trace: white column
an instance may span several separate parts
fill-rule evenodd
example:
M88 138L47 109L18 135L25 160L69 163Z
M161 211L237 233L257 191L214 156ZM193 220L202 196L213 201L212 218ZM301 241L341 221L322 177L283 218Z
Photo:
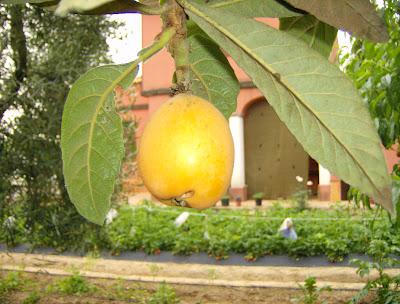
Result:
M245 187L245 166L244 143L244 134L243 117L239 115L234 115L229 118L229 124L234 144L234 165L233 172L231 180L231 188L241 188Z
M330 185L331 181L331 175L329 171L325 168L319 164L319 184L322 185Z

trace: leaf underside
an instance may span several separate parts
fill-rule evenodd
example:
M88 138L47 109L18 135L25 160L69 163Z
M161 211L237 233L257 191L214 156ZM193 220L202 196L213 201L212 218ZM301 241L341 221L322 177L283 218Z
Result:
M94 9L98 7L106 4L114 0L87 0L83 1L79 0L61 0L57 8L56 13L64 17L67 13L71 12L75 12L86 11Z
M223 10L234 14L238 14L244 17L254 18L257 17L269 17L273 18L280 17L289 17L302 15L300 12L292 7L290 7L275 0L211 0L206 4L214 9ZM203 0L198 1L202 1L203 5L205 5Z
M339 69L327 61L322 55L311 49L303 42L286 33L278 31L254 20L227 13L221 14L216 10L200 6L192 1L180 0L188 15L215 41L224 49L229 52L232 57L251 78L282 120L308 153L322 165L351 185L370 195L389 210L393 211L391 196L391 184L377 133L367 110L353 85Z
M234 72L224 54L219 48L198 26L190 22L188 28L189 32L189 36L188 40L190 47L189 59L191 76L191 90L194 95L199 96L211 102L223 113L226 118L229 118L236 108L237 97L239 93L240 87Z
M102 225L110 206L110 199L114 189L114 185L118 176L124 152L123 132L121 119L115 110L113 90L116 84L116 80L131 64L124 65L111 65L94 68L80 77L71 88L63 112L61 136L61 141L63 168L66 185L70 198L81 215L93 222ZM132 82L137 72L133 72L120 84L126 86Z
M373 4L368 0L326 0L322 1L318 0L284 0L288 3L297 8L308 12L316 17L320 20L325 22L335 27L346 31L358 37L368 39L377 42L386 42L389 38L386 26L383 19L378 14L375 9Z
M57 1L55 0L0 0L0 3L3 4L24 4L31 3L35 4L46 3L52 3Z
M322 55L327 58L328 58L332 50L332 46L336 38L337 34L337 29L319 20L311 15L306 15L302 16L285 18L280 18L280 29L303 41L311 48L317 51Z

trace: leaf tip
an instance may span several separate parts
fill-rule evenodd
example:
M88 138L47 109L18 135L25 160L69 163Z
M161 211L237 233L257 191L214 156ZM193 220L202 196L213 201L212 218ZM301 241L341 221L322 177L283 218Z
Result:
M395 205L392 198L392 190L390 186L383 188L379 197L378 198L377 202L393 216L395 217L396 215Z

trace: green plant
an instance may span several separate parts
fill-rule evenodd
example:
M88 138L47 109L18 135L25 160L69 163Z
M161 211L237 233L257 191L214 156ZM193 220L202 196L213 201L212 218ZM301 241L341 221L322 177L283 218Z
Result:
M361 95L368 106L377 128L382 142L385 147L389 148L400 140L400 125L399 121L400 109L398 103L400 80L400 68L399 64L400 56L399 46L400 38L400 33L398 4L398 0L387 0L382 2L381 14L383 15L388 26L389 40L382 43L376 43L366 40L353 38L351 50L343 50L340 58L340 62L347 75L352 78Z
M400 265L400 261L390 256L392 251L388 243L382 240L375 240L371 242L367 253L372 257L373 261L371 262L355 259L350 262L358 266L357 273L360 277L364 277L370 274L371 270L376 270L379 276L375 279L368 279L366 284L359 293L352 298L350 303L354 304L359 303L370 293L375 293L373 304L395 304L400 303L400 275L396 275L392 276L385 272L386 267L396 266Z
M5 277L0 278L0 303L1 303L5 302L7 298L7 294L13 291L15 291L19 289L24 283L24 281L20 272L13 271L8 273Z
M135 303L145 304L148 297L149 299L150 294L148 290L144 288L139 284L134 284L125 280L120 278L113 283L109 288L101 289L105 292L105 296L111 299L115 298L121 300L131 301L135 301Z
M345 50L341 52L340 63L345 72L354 82L365 103L367 104L382 143L387 149L394 148L396 143L400 143L400 107L398 102L399 98L400 84L400 29L399 22L400 14L398 8L399 2L396 0L384 0L379 13L383 15L388 26L389 40L382 43L374 43L367 40L352 38L352 46L350 50ZM349 192L350 199L357 203L369 208L371 203L370 196L356 187L352 187ZM393 182L393 191L400 192L400 184ZM393 198L394 206L397 200Z
M40 302L41 297L37 291L33 291L23 300L22 304L36 304Z
M263 199L265 195L263 192L258 192L252 195L253 200L254 199Z
M400 236L393 232L393 224L386 215L379 210L368 210L333 208L325 210L317 209L307 209L300 212L295 208L275 208L257 211L243 210L227 210L221 209L197 212L178 228L174 225L174 220L182 211L173 207L166 210L151 204L135 208L127 206L118 208L118 216L108 225L91 230L94 225L77 226L74 234L83 234L75 242L69 241L64 244L63 249L89 253L96 247L98 251L107 250L114 254L130 251L143 251L149 254L157 254L163 251L171 251L176 254L188 255L199 252L205 252L219 259L227 258L233 253L241 254L249 260L254 260L265 255L287 254L295 258L324 255L332 262L340 261L349 254L366 254L371 242L375 240L383 240L389 244L389 249L392 254L398 254L396 248L400 247ZM296 241L288 241L278 233L280 224L288 217L293 219L298 237ZM17 237L16 244L32 242L32 236L24 235L24 229L22 224L25 220L23 214L17 214L15 224ZM36 244L46 246L57 245L61 242L57 234L46 235L44 230L37 235L33 235ZM0 243L4 243L6 238L0 229Z
M353 85L338 68L331 64L327 60L339 27L351 32L357 36L379 42L387 41L389 37L384 23L375 9L367 0L360 6L344 7L340 1L319 2L312 6L308 0L264 1L229 1L223 5L217 1L173 0L137 2L93 1L42 0L31 2L42 7L53 9L59 15L65 16L69 13L90 15L126 12L135 12L161 16L163 28L152 45L143 49L136 60L128 64L97 67L84 74L72 86L64 107L61 137L64 176L70 198L81 214L94 223L102 225L110 206L110 200L124 154L123 130L121 120L115 111L113 91L117 85L128 87L135 77L140 63L147 60L165 47L169 50L175 62L175 72L171 87L173 92L177 94L190 92L197 96L206 98L218 108L227 118L235 111L240 86L235 74L221 49L228 53L248 75L295 137L312 157L325 167L373 198L392 212L391 184L377 133L369 114ZM271 17L280 19L280 32L257 21L255 17ZM59 65L63 60L56 60L49 65L56 71L60 70ZM47 42L61 43L62 39L53 39L44 34ZM40 150L41 140L29 149ZM29 3L29 1L11 0L8 3ZM89 100L85 109L81 109L82 100ZM41 180L51 183L55 180L33 178L32 181ZM74 23L70 28L75 30L73 35L79 35ZM37 202L32 208L39 211ZM97 58L94 52L87 55ZM81 56L80 60L86 60L87 56Z
M297 208L298 211L302 211L306 209L307 209L307 203L311 194L311 190L307 188L307 185L303 183L302 179L300 182L299 180L299 185L297 190L292 196L292 198L296 204Z
M77 272L65 278L60 280L54 284L49 287L49 290L53 292L58 292L63 293L69 295L81 295L94 292L98 289L89 282Z
M313 304L321 303L323 304L328 302L324 301L320 302L319 299L321 295L322 292L327 291L332 291L331 287L329 286L317 287L316 281L316 277L309 277L305 280L304 285L298 284L303 294L304 295L300 298L294 299L293 303L294 301L295 303L308 304Z
M32 5L6 5L0 4L0 21L2 28L0 38L4 43L0 43L0 71L1 77L0 116L0 234L6 234L8 245L13 246L21 236L13 228L3 226L7 219L23 216L25 220L16 222L25 228L18 232L31 235L30 244L57 247L61 250L79 240L83 235L83 226L87 226L87 222L78 213L68 196L62 171L62 163L60 145L61 120L65 99L70 87L83 72L99 64L108 62L107 56L108 48L106 38L114 35L114 27L119 25L101 16L89 17L75 15L68 18L59 18L52 13ZM18 204L18 208L13 207Z
M161 283L163 284L160 284L156 291L152 294L147 303L148 304L179 304L180 302L179 298L177 297L173 288L169 286L165 283Z

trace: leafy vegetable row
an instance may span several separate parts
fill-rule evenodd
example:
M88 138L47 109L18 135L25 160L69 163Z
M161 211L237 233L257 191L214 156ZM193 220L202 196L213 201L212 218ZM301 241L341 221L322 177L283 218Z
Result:
M128 251L143 251L149 254L157 254L161 251L169 251L181 255L188 255L199 252L205 252L217 259L226 259L231 253L243 254L247 260L251 261L266 255L288 255L295 258L324 255L332 262L340 261L350 253L366 254L371 241L379 239L387 242L393 254L400 254L400 237L391 231L391 224L386 216L368 211L346 209L306 210L299 212L292 208L286 209L277 205L266 211L247 211L209 210L193 214L178 228L173 222L182 210L161 208L150 205L137 208L122 207L117 210L117 216L106 226L99 228L91 224L74 227L74 233L69 229L58 233L49 232L49 226L38 230L30 237L24 229L23 219L19 218L8 228L0 231L0 243L10 242L10 236L14 234L14 244L23 243L30 243L36 246L49 246L61 250L79 250L83 251L100 250L108 250L115 254ZM280 224L287 217L293 217L298 240L290 240L283 238L278 232Z

